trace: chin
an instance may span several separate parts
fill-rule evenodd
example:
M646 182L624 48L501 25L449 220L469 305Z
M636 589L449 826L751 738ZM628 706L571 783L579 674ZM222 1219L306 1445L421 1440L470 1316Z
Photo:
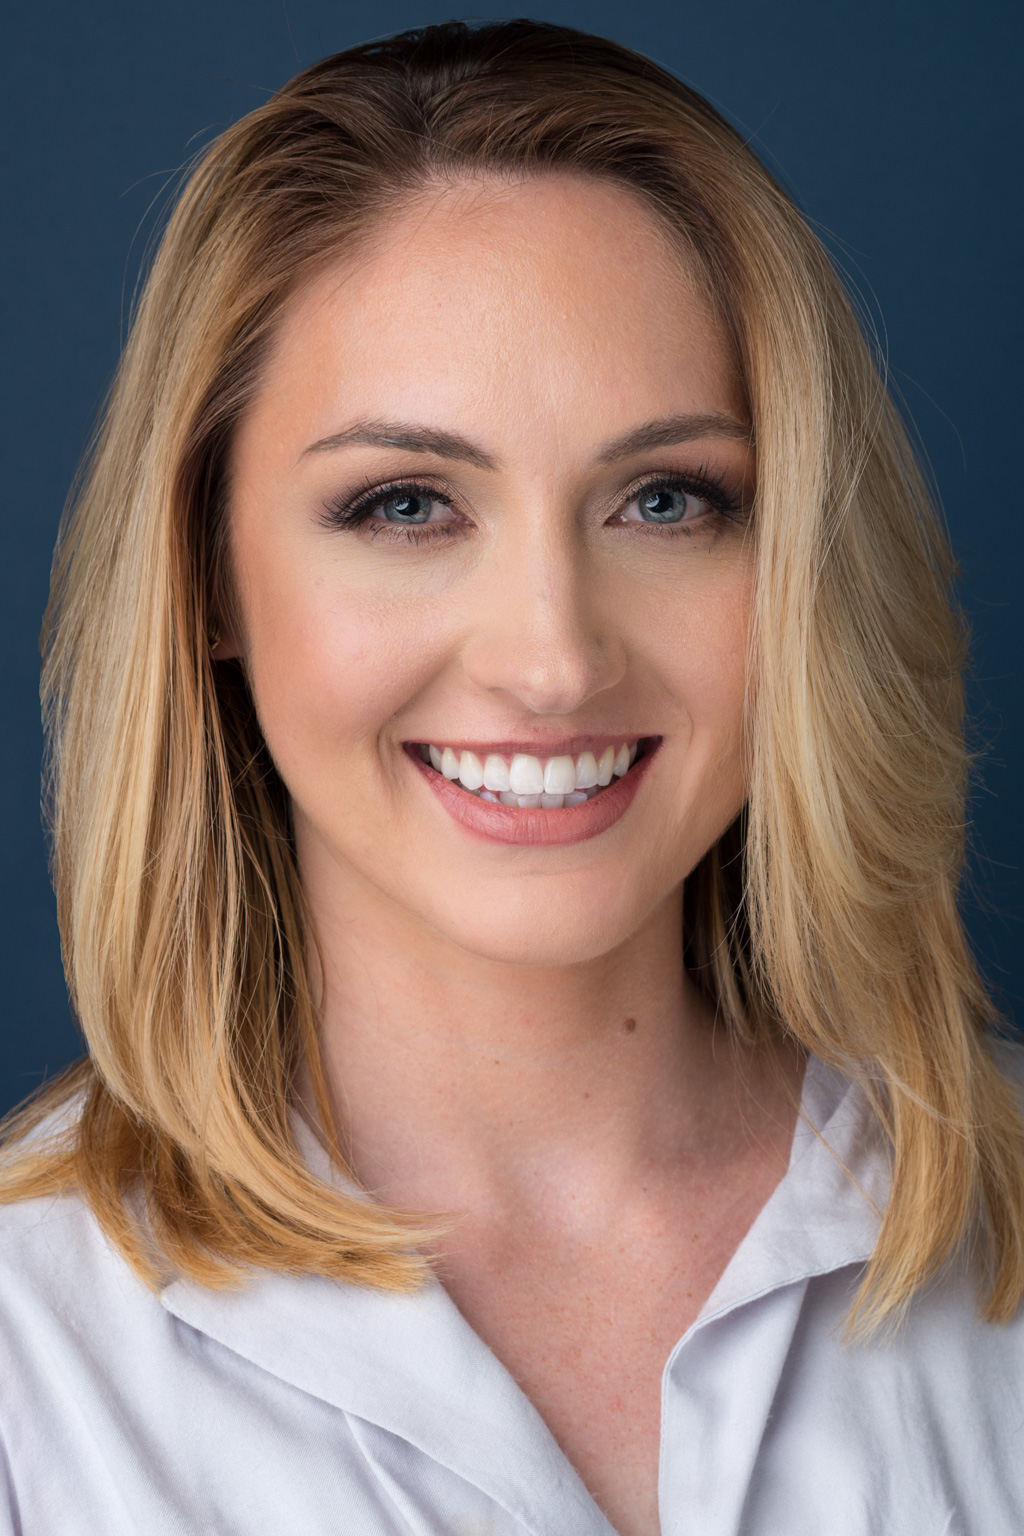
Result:
M552 892L546 901L535 883L523 880L523 889L513 900L455 903L431 914L430 923L441 936L468 954L495 963L541 968L558 968L591 962L614 951L636 933L658 901L630 900L621 887L614 898L604 902L591 891L583 903L562 892Z

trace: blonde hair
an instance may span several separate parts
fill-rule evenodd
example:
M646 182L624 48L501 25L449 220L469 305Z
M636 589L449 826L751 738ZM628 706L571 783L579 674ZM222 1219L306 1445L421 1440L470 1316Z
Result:
M1024 1291L1024 1140L1011 1089L987 1049L990 1012L957 916L967 762L962 732L964 632L950 601L951 559L905 434L842 286L807 224L735 132L699 96L651 63L609 42L539 23L518 22L472 29L452 23L339 54L308 69L208 148L186 182L152 265L102 427L59 541L43 644L55 878L68 979L90 1056L13 1120L0 1185L4 1200L78 1187L111 1239L151 1284L162 1267L217 1285L249 1264L398 1289L423 1278L417 1222L326 1186L306 1169L289 1119L298 1067L308 1061L324 1125L329 1125L287 795L264 746L240 668L211 662L209 633L231 602L225 555L225 457L284 301L316 264L352 246L396 200L442 178L558 172L611 179L640 195L694 255L737 342L759 450L748 809L686 882L688 962L737 1038L757 1047L783 1032L864 1083L892 1148L893 1194L857 1304L867 1323L893 1316L969 1237L984 1236L987 1317L1008 1319ZM143 1191L154 1252L132 1213L132 1192Z

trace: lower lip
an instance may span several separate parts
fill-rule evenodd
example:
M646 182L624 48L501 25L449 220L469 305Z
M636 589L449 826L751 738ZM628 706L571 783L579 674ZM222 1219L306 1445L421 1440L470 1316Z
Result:
M623 777L614 780L596 796L577 806L548 810L511 807L485 800L459 787L423 761L416 746L406 745L407 756L425 779L430 789L450 815L470 832L491 841L507 844L554 846L580 842L600 835L620 820L633 801L657 748L645 752Z

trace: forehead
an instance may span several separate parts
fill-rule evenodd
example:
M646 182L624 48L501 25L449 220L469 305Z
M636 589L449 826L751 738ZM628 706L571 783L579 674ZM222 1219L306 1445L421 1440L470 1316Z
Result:
M348 409L446 424L457 414L464 429L488 436L488 424L511 415L536 427L552 416L592 422L595 433L608 435L668 410L717 409L743 416L743 391L726 331L711 305L692 259L637 195L611 184L555 175L514 183L485 179L429 189L387 214L356 254L340 254L293 295L282 315L261 393L265 405L342 412Z

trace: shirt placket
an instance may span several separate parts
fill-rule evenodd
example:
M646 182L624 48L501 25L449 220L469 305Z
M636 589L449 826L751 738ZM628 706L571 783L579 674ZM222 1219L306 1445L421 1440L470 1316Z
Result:
M804 1280L782 1287L694 1325L672 1354L663 1379L661 1452L659 1490L662 1536L738 1536L756 1536L743 1522L765 1431L801 1314L808 1281Z

